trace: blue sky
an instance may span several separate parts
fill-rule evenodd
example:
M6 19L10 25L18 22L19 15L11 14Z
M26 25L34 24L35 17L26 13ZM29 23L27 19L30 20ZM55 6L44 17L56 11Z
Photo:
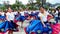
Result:
M45 1L48 2L52 4L59 3L60 3L60 0L49 0ZM11 5L12 4L15 3L15 0L0 0L1 5L3 2L4 1L9 1ZM28 0L20 0L18 1L22 1L23 4L27 4L28 2Z

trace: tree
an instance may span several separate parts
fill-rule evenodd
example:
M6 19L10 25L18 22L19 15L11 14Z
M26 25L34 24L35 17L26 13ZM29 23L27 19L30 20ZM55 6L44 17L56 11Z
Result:
M36 0L36 3L40 6L42 4L41 0Z
M1 10L5 10L8 9L4 6L2 7L0 7Z
M36 3L40 4L40 0L36 0Z
M59 9L60 9L60 6L56 7Z
M28 1L31 5L32 4L34 0L30 0Z
M23 8L25 6L21 3L23 2L19 2L21 1L16 0L15 4L11 5L12 9L16 9L17 10L21 8L19 7Z

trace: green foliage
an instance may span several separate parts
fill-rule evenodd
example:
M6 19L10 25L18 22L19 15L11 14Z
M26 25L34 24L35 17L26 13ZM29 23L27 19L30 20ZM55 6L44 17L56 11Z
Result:
M49 8L49 6L46 5L45 8L47 11Z
M22 9L25 9L29 7L30 10L36 10L39 9L39 7L41 5L41 2L40 2L41 0L36 0L36 3L33 3L34 0L29 0L30 2L33 2L26 5L22 4L22 2L20 2L20 1L16 0L15 4L11 5L11 7L13 10L19 10L20 9L20 6ZM4 6L3 7L0 7L0 9L5 10L7 6L7 5ZM48 9L49 8L49 6L45 6L46 9ZM39 5L38 7L37 5ZM60 8L59 6L58 8ZM38 4L36 5L36 4Z
M59 9L60 9L60 6L56 7Z
M16 3L12 5L11 6L14 11L14 9L18 10L20 6L21 7L23 5L22 2L16 1Z
M1 10L5 10L8 9L4 6L2 7L0 7Z
M37 3L40 4L40 1L42 0L36 0Z

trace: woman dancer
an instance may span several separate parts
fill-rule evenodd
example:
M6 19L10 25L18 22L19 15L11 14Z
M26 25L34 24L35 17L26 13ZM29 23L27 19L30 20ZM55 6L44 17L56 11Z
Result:
M47 12L46 12L46 10L44 9L44 7L42 7L40 8L40 12L38 16L40 17L40 20L41 20L43 27L43 32L45 32L43 34L45 33L45 34L48 34L48 31L46 31L44 30L44 27L47 27L48 28L46 24L48 23L47 17L48 17L48 15L51 16L51 18L53 18L53 16ZM46 32L47 32L47 33Z
M17 31L17 25L13 22L15 21L13 21L15 17L13 12L12 11L12 10L9 6L8 11L6 14L6 18L7 22L6 20L7 25L6 26L6 30L10 31L7 33L9 34L13 34L13 31Z
M5 34L5 16L4 13L3 15L1 11L0 14L0 34Z
M48 15L52 17L50 18L53 18L53 16L49 14L49 13L45 11L44 7L40 7L40 14L39 12L38 17L41 19L39 20L40 19L35 19L35 18L31 21L29 26L26 28L26 32L29 34L31 34L31 32L35 32L35 34L38 34L40 31L40 34L48 34L51 29L51 28L47 21L48 21L47 18ZM36 17L36 16L35 15L35 17Z

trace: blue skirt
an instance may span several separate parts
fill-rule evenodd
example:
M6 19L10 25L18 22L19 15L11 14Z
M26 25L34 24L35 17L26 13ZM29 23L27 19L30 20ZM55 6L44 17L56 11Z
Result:
M2 20L6 20L5 19L6 16L0 16L1 21Z
M32 33L30 32L34 32L38 33L38 30L41 34L43 32L47 32L51 30L51 28L49 24L48 25L46 24L47 27L43 27L43 26L40 20L33 20L29 23L31 24L27 27L26 32L28 32L28 34Z
M1 23L0 24L0 32L6 32L11 30L12 31L18 31L18 28L17 27L19 26L14 23L12 22L14 21L8 22L10 21L6 21Z
M20 16L16 18L16 20L24 22L23 21L27 18L25 16Z

